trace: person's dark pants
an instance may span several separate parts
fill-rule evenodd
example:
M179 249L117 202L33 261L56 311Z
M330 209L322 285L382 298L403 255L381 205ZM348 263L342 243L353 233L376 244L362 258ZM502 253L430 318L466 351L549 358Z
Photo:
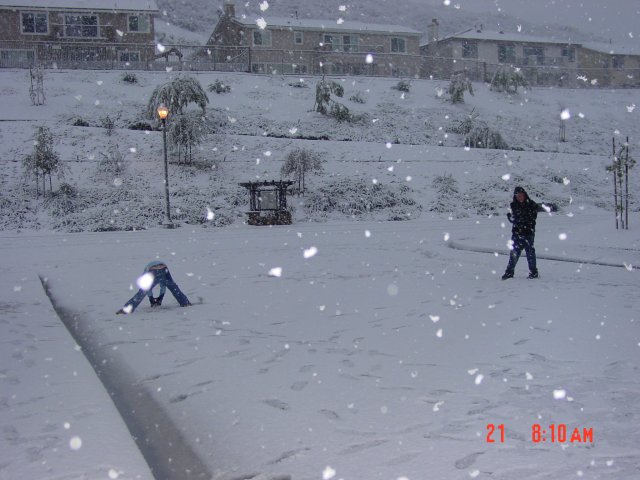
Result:
M191 303L172 278L168 268L157 270L151 270L147 272L152 274L154 278L152 285L148 290L140 289L138 291L124 306L131 306L132 310L130 311L134 311L146 295L150 294L153 288L158 285L162 286L163 285L170 291L181 306L189 305L187 304Z
M517 263L523 249L525 250L527 260L530 273L537 274L536 255L534 245L534 240L535 234L525 235L517 235L513 234L512 239L513 243L506 272L507 273L513 274Z

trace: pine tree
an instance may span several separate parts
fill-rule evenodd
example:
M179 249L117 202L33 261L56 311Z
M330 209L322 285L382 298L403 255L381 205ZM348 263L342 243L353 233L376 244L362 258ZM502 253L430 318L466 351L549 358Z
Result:
M326 80L324 77L316 86L316 94L314 108L316 111L325 115L330 114L340 121L349 120L351 116L349 109L344 105L338 102L332 98L332 94L338 97L343 97L344 93L344 88L337 82Z
M473 88L471 81L465 76L461 74L456 74L452 76L448 91L451 98L452 103L464 103L464 92L467 91L472 95L474 95Z

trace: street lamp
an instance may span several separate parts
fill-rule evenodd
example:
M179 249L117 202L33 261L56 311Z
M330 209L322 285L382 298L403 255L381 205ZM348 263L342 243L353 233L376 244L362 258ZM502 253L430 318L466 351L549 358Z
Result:
M169 109L162 103L157 109L158 116L162 121L163 140L164 162L165 186L165 224L167 228L173 228L173 224L171 220L170 209L169 192L168 169L167 149L166 132L166 119L169 113Z

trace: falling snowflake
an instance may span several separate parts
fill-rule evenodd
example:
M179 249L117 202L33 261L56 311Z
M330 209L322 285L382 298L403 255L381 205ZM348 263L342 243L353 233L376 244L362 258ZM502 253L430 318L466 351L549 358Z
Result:
M442 97L444 94L444 89L440 87L438 87L434 90L436 90L437 97Z
M157 50L161 53L165 52L166 48L163 44L159 43L157 45Z
M280 277L281 277L282 273L282 268L280 267L273 267L269 272L269 276Z
M566 240L567 238L567 234L565 233L560 233L558 236L559 239L562 240Z
M517 25L517 31L520 32L521 32L522 28L522 25L518 24L520 25Z
M365 58L365 62L368 64L372 64L374 60L372 54L367 54Z
M322 476L323 480L329 480L335 477L336 473L336 470L329 466L327 466L324 470Z
M554 399L558 400L565 399L566 397L566 391L563 389L553 390L553 395Z
M469 476L472 478L475 478L479 476L480 475L480 471L476 469L469 472Z
M207 212L206 217L208 221L210 221L214 219L215 215L213 211L208 207L207 208Z
M386 148L389 149L393 148L392 147L392 146L391 142L387 142L386 144Z
M314 246L304 250L303 255L305 259L306 259L310 258L314 256L318 253L318 249Z
M108 472L108 475L111 480L114 480L119 478L119 472L114 469L110 469Z
M451 2L449 1L451 0L444 0L443 3L445 6L449 6Z
M399 290L398 286L394 284L390 284L387 288L387 292L389 296L397 296L399 292Z
M266 11L269 7L269 5L267 1L266 0L259 4L259 6L261 11Z
M510 174L505 174L502 177L501 176L502 180L506 181L510 180L511 176Z
M637 105L633 104L629 106L626 106L626 108L628 112L629 113L633 112L636 106Z
M440 317L436 315L429 315L430 320L434 323L437 323L440 319Z
M345 12L347 9L348 8L344 5L340 5L338 9L340 10L338 11Z
M365 230L365 232L364 233L366 238L370 238L371 236L371 232L369 230Z
M531 373L527 372L525 374L527 380L533 380L533 375Z
M116 29L116 32L118 36L122 37L124 34L124 32L118 29Z
M440 407L446 402L442 401L438 401L440 402L436 402L433 407L433 411L436 412L440 411Z
M293 134L297 133L298 129L296 127L292 127L294 128L289 129L289 133L292 135L295 135Z
M566 120L570 119L571 115L569 109L563 109L560 115L560 116L562 120Z
M256 20L256 22L257 26L261 29L265 29L267 27L267 23L264 18L261 17Z
M445 233L444 236L444 241L447 242L448 242L450 238L450 234L449 233Z
M480 385L482 382L484 378L484 375L480 374L478 374L475 379L475 383L476 385Z
M566 185L564 186L569 185L570 181L570 179L566 177L563 178L563 184Z
M442 338L443 336L443 331L444 330L440 329L436 332L436 336L439 338Z
M82 446L82 441L80 437L76 436L75 436L70 439L69 444L70 448L75 451L79 450Z
M338 18L337 23L338 24L343 24L344 22L345 21L341 18Z

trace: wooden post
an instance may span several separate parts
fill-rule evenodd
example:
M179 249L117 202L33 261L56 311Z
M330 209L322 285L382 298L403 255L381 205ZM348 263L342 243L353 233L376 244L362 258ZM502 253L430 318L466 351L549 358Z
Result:
M618 205L617 182L617 174L616 161L615 140L615 136L612 140L613 154L613 169L612 167L614 186L614 205L615 221L616 229L619 229L618 214Z

